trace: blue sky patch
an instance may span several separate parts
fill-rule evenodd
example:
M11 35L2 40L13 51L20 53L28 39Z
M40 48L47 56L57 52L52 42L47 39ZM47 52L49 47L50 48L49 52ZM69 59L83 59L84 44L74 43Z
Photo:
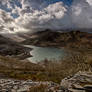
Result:
M11 12L13 8L14 10L15 8L15 6L22 8L22 6L20 2L18 1L20 0L11 0L10 2L9 0L10 6L11 4L12 9L8 8L6 3L6 5L3 5L0 1L0 9L5 10L7 12ZM44 0L49 4L51 4L62 1L63 2L65 2L63 3L69 6L71 5L73 0ZM20 15L11 13L11 16L14 18L20 17L18 16Z
M72 4L73 0L45 0L50 4L62 1L63 2L65 2L63 3L70 6Z

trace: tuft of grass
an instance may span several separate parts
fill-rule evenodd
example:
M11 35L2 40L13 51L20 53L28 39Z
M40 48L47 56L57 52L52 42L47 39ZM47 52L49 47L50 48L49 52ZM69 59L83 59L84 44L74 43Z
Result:
M47 91L47 85L43 85L43 84L37 86L31 87L29 92L49 92L51 91Z

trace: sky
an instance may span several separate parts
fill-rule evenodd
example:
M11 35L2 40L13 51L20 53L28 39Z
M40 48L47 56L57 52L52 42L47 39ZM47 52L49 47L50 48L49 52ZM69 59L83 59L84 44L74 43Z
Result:
M92 0L0 0L0 33L14 33L21 32L19 33L28 32L33 32L39 30L52 29L52 30L69 29L82 29L80 28L91 29L92 27Z
M73 0L47 0L45 1L49 4L51 4L62 1L63 3L70 6L71 5Z

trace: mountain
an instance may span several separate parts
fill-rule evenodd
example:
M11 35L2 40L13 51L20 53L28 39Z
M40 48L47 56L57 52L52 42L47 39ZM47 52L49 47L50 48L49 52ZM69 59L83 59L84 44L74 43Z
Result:
M79 48L86 49L91 49L92 47L92 34L90 33L77 31L63 32L65 33L58 32L54 32L50 30L46 30L46 31L37 32L31 35L30 34L30 38L24 41L22 41L22 44L32 45L41 46L48 46L59 47L60 48L61 47L74 48L81 49Z
M12 40L8 38L6 38L1 35L0 36L0 55L5 56L9 56L21 59L24 59L31 56L30 53L30 51L33 49L27 48L25 47L20 44L19 43Z

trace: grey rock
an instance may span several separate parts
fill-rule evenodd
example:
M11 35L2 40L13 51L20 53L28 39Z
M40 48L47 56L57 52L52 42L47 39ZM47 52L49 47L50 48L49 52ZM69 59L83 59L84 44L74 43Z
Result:
M62 86L66 89L65 90L67 89L72 92L92 92L92 85L88 86L90 85L86 86L84 85L91 84L92 84L92 73L90 72L78 72L78 73L74 75L74 76L69 78L69 77L62 80L60 86Z

